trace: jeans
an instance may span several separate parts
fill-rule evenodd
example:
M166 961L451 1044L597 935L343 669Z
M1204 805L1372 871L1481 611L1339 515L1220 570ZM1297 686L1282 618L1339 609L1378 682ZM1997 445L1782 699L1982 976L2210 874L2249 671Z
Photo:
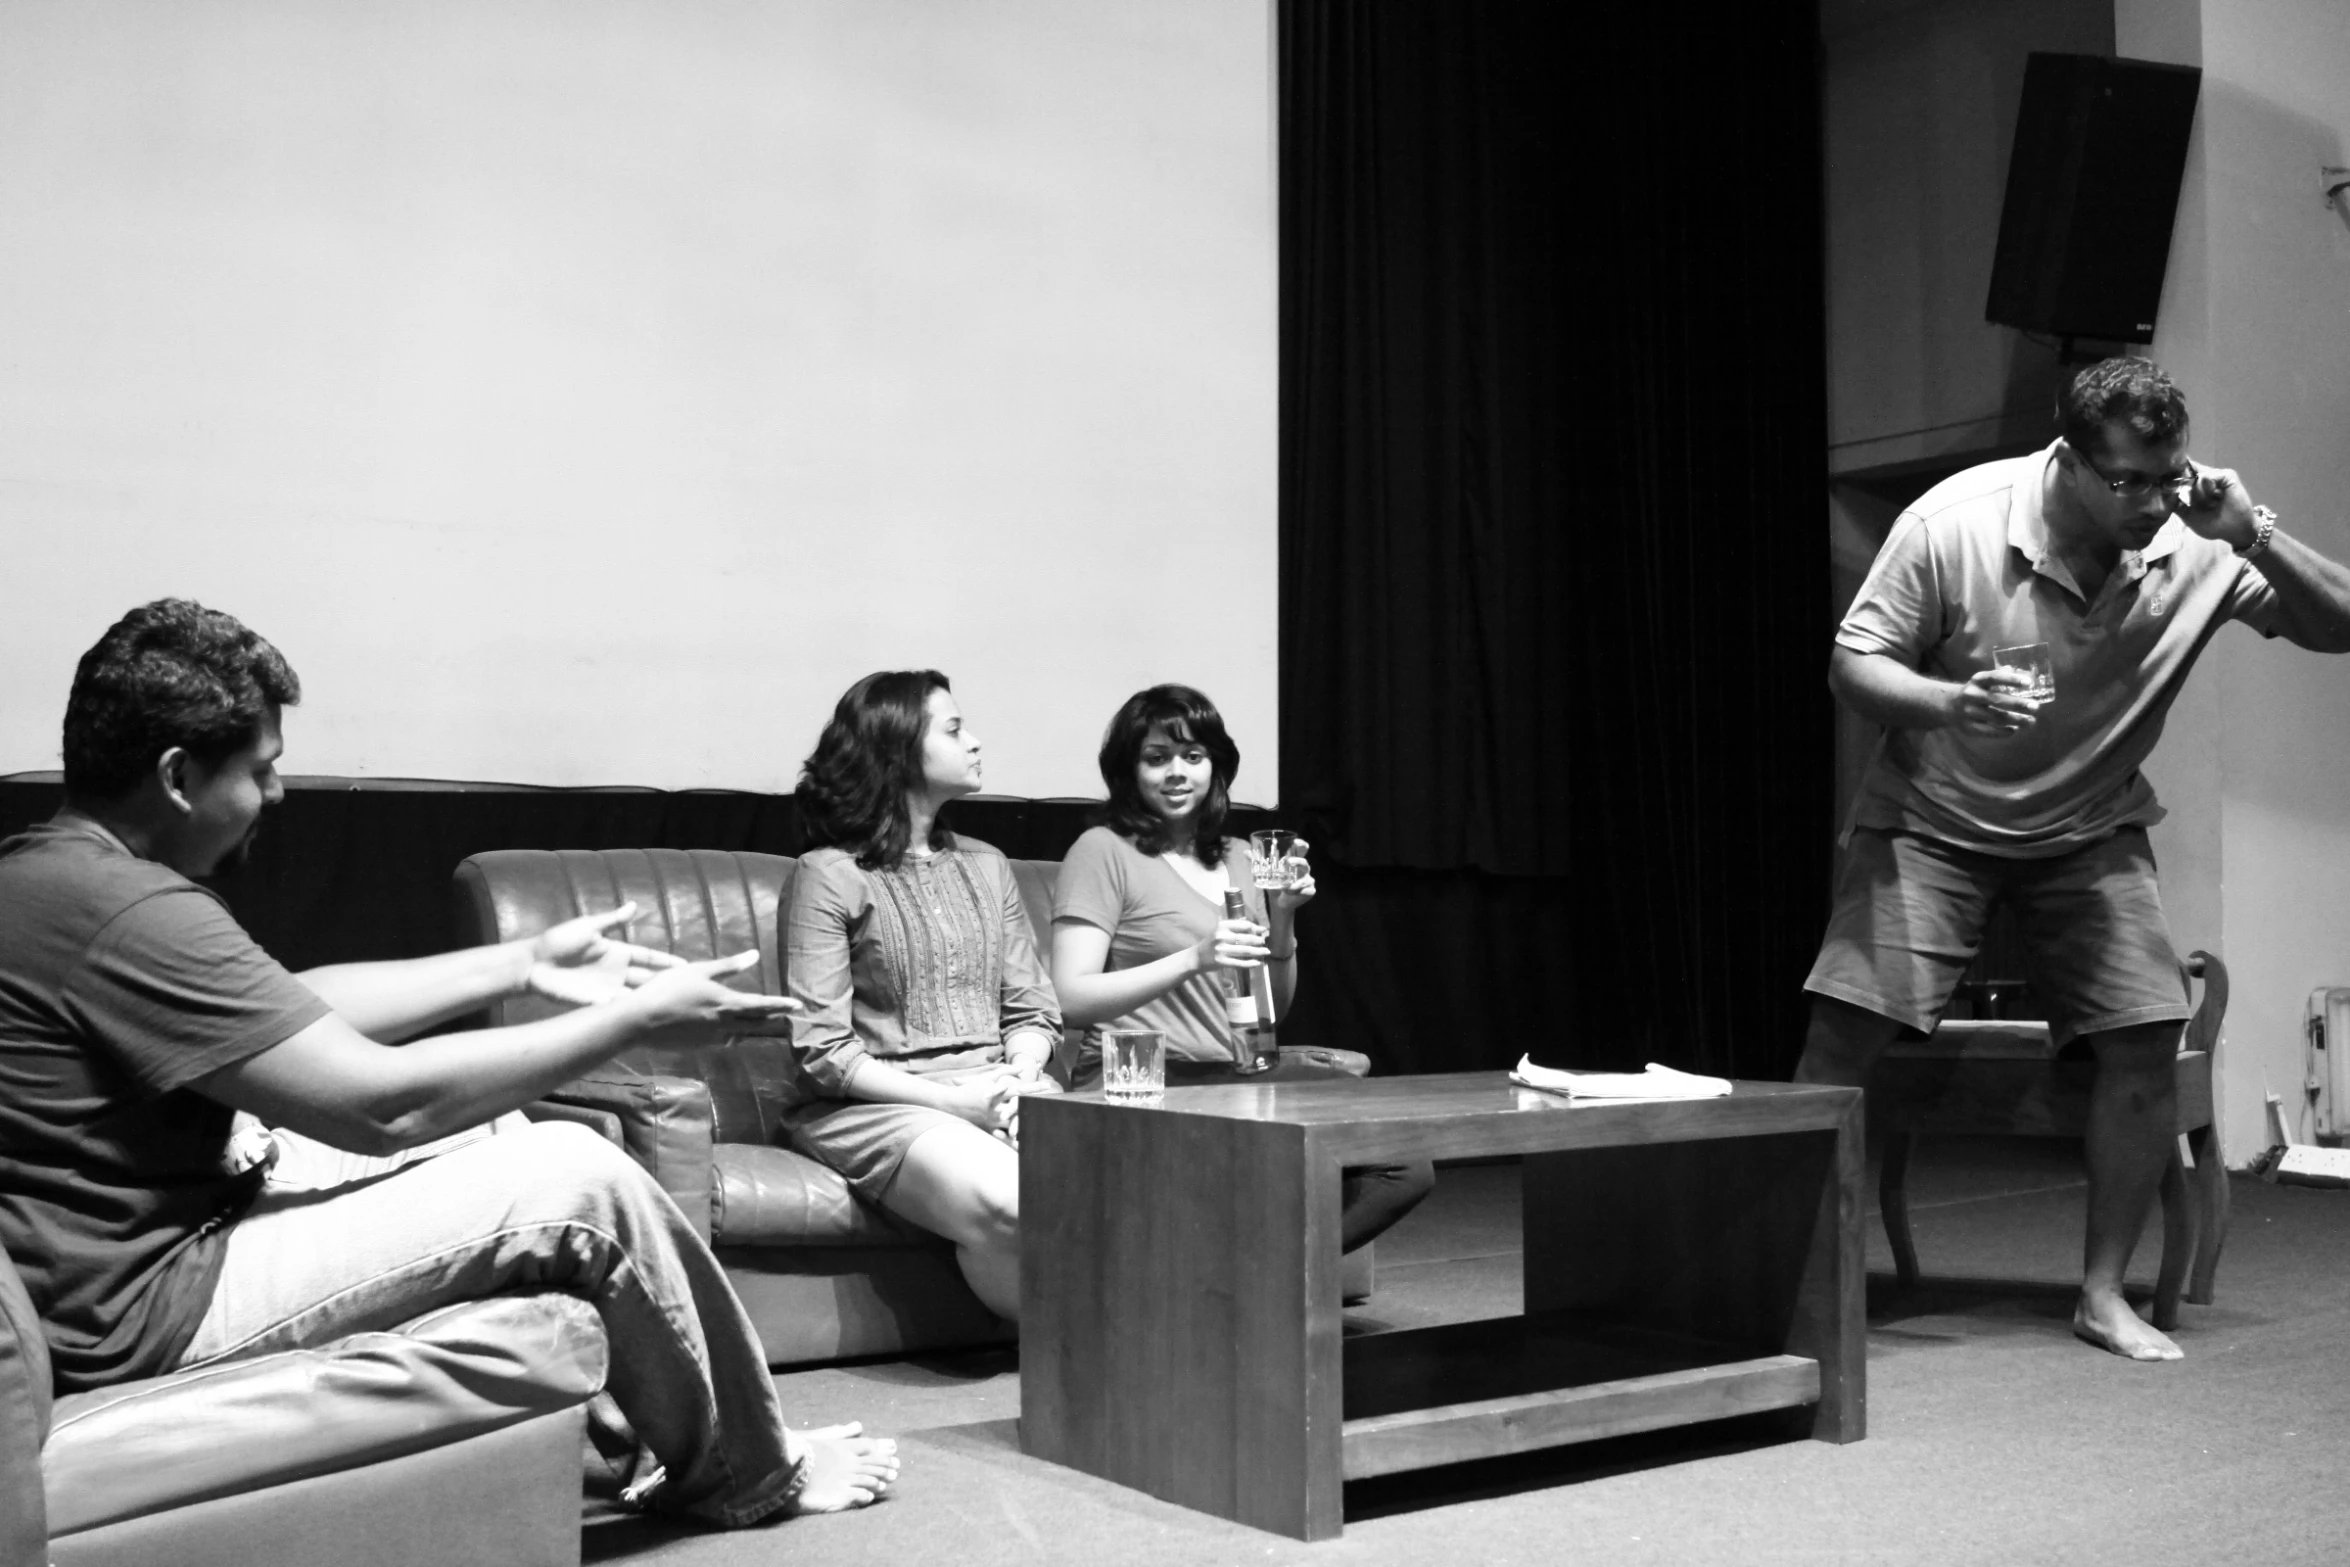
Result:
M786 1433L759 1339L715 1259L665 1192L620 1150L583 1127L546 1122L493 1136L363 1183L322 1191L269 1190L228 1230L223 1265L211 1303L181 1363L185 1367L320 1344L358 1332L388 1329L435 1308L509 1291L544 1288L578 1295L599 1311L611 1350L607 1393L662 1471L645 1496L654 1507L735 1528L773 1513L791 1499L799 1452Z

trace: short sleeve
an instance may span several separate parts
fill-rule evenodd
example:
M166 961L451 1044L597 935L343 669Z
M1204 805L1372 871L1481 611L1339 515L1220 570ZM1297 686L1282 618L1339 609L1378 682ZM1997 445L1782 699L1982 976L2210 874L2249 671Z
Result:
M1115 936L1125 918L1127 893L1122 840L1105 825L1087 830L1073 845L1064 859L1056 883L1053 919L1076 919Z
M2283 633L2275 590L2252 561L2238 561L2236 576L2231 585L2227 611L2229 618L2243 622L2265 637L2274 638Z
M1933 555L1931 535L1921 515L1905 512L1881 548L1834 637L1837 645L1858 653L1891 656L1910 668L1918 667L1928 650L1941 640L1942 610L1941 572Z
M198 887L189 886L153 894L131 904L99 930L61 994L62 1006L143 1091L158 1096L273 1047L330 1013L331 1008L259 947L216 898Z

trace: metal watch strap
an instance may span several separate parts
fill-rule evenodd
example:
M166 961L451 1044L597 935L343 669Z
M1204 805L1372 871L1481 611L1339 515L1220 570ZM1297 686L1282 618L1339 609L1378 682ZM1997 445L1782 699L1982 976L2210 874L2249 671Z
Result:
M2253 559L2270 547L2277 525L2277 513L2270 507L2256 504L2252 509L2256 527L2254 540L2239 552L2240 558L2246 560Z

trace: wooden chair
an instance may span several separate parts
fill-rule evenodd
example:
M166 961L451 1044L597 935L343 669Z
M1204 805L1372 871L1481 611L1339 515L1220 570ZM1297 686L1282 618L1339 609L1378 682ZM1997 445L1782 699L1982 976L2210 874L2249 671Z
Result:
M1883 1136L1879 1202L1901 1286L1915 1286L1918 1268L1908 1211L1906 1176L1913 1139L1919 1134L2081 1137L2086 1131L2095 1060L2059 1058L2045 1021L1947 1019L1928 1037L1889 1046L1867 1086L1867 1116ZM2193 1156L2191 1173L2174 1149L2160 1186L2165 1235L2152 1319L2158 1329L2175 1326L2180 1298L2207 1305L2228 1224L2229 1190L2214 1122L2214 1076L2228 994L2228 974L2220 958L2196 950L2181 967L2202 985L2201 999L2183 1034L2177 1062L2177 1126Z

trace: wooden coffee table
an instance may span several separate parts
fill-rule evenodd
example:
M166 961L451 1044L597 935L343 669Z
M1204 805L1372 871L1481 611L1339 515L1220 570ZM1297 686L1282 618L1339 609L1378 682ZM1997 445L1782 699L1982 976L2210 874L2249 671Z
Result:
M1150 1108L1079 1094L1023 1101L1022 1436L1024 1450L1204 1511L1301 1539L1341 1533L1343 1480L1769 1410L1787 1410L1791 1433L1847 1443L1865 1434L1861 1099L1858 1089L1741 1082L1729 1097L1675 1102L1571 1102L1486 1074L1179 1088ZM1346 1165L1488 1155L1524 1156L1524 1316L1343 1338L1339 1294L1339 1170Z

